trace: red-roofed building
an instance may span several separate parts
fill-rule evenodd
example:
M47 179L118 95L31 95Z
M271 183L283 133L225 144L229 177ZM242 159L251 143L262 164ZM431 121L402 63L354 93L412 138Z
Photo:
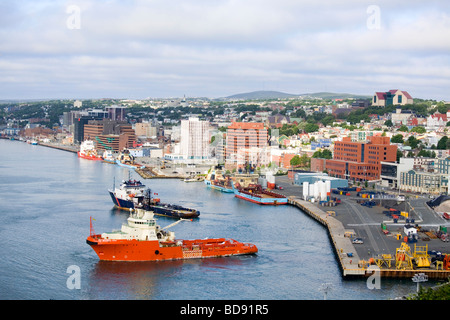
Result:
M428 130L437 130L437 129L445 127L447 123L450 119L449 118L450 112L447 112L447 114L436 113L427 117L427 121L426 126Z
M372 106L383 106L383 107L391 105L400 105L413 104L413 99L409 93L405 91L394 89L395 90L390 90L386 92L376 92L372 99Z

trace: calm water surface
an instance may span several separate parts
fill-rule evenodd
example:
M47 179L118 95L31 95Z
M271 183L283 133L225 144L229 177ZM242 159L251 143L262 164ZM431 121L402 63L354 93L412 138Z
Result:
M177 180L143 180L133 171L132 178L139 179L157 193L162 201L197 208L201 213L200 218L192 222L182 222L171 229L179 239L226 237L258 245L258 255L181 261L151 262L101 262L85 241L89 233L89 217L93 216L96 234L118 229L128 216L128 212L115 210L107 191L114 184L128 177L128 170L115 165L81 159L72 153L16 141L0 140L0 257L0 299L48 299L65 300L94 299L216 300L220 299L321 300L324 295L318 290L323 283L331 283L333 287L327 299L388 299L415 292L416 285L409 280L382 280L380 290L368 290L365 279L351 280L343 279L325 228L296 208L288 206L264 207L235 198L231 195L207 189L203 183L187 183ZM67 273L69 266L78 266L81 276L81 289L69 289L66 282L72 273ZM165 226L175 221L168 218L158 217L158 225Z

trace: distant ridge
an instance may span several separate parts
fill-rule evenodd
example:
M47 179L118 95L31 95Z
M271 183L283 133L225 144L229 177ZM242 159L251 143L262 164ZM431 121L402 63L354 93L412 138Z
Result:
M369 95L360 95L345 93L317 92L319 93L292 94L276 91L254 91L252 92L236 94L228 96L223 99L238 100L247 100L270 99L275 99L298 98L311 98L334 99L345 99L349 98L362 99L366 99L372 97Z
M228 99L238 99L247 100L266 99L289 98L298 97L300 96L298 95L290 94L276 91L255 91L253 92L243 93L232 95L225 98Z

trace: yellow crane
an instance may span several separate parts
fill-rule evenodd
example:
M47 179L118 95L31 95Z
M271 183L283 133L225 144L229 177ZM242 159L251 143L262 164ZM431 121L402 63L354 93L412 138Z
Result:
M396 259L395 257L396 263L396 269L405 270L407 269L412 270L413 268L412 260L413 258L410 247L404 242L402 242L400 248L396 248Z

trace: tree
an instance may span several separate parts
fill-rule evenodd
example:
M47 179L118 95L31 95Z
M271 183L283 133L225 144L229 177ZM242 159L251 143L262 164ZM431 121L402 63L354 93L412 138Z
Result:
M444 284L435 288L426 288L421 287L418 293L407 297L408 300L449 300L450 298L450 282L448 282Z
M402 134L398 134L393 136L392 135L391 142L392 143L402 143L404 142L403 137L403 135Z
M407 139L406 144L408 145L413 149L417 148L420 142L420 141L413 136L411 136Z
M290 165L296 167L294 166L299 166L301 162L300 160L300 156L299 155L295 155L290 161Z
M393 125L392 121L389 119L385 121L384 125L390 127L394 126Z
M300 158L300 163L302 167L310 167L310 161L311 161L309 157L305 154L303 154Z
M439 141L437 145L437 149L445 150L446 149L450 149L449 142L449 140L447 136L443 136Z
M332 159L332 152L330 150L326 149L322 150L318 150L313 154L312 158L319 158Z
M420 126L417 126L413 128L412 127L411 132L421 133L420 134L426 133L426 129L424 127Z
M397 128L397 131L408 132L409 131L406 125L402 125L398 130Z
M304 129L306 133L317 132L319 128L320 127L316 124L312 123L308 123L306 124Z
M403 155L402 151L398 150L397 149L396 161L399 162L401 157L403 157Z

